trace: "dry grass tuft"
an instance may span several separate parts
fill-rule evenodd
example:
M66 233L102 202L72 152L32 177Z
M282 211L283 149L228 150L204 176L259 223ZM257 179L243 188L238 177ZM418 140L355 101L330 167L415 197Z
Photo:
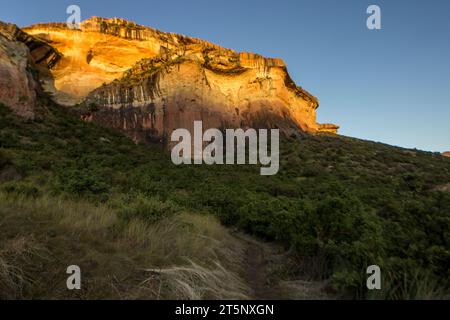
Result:
M153 274L146 282L160 281L160 286L167 290L168 297L175 297L176 299L189 300L214 299L249 299L249 294L250 290L237 275L224 267L217 261L213 263L214 267L208 268L189 260L189 265L180 267L175 267L163 269L151 269L145 270ZM166 298L160 296L157 298Z
M249 291L239 276L245 263L243 245L211 216L186 213L171 216L152 224L137 218L126 220L120 218L116 211L106 206L96 206L86 202L47 197L29 198L19 195L0 193L0 299L66 298L79 299L247 299ZM68 291L65 286L66 267L73 264L80 265L82 272L82 290L78 292Z
M31 237L20 237L0 243L0 299L6 299L23 298L23 289L24 287L33 283L33 279L28 275L28 271L34 267L32 261L41 261L47 259L47 251L39 246Z

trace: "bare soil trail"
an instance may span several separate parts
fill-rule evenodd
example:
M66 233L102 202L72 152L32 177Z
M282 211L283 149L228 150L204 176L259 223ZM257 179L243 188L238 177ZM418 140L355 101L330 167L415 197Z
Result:
M288 258L285 250L277 245L260 241L246 235L240 234L233 235L245 245L245 267L241 275L245 282L252 292L251 298L257 300L277 300L292 299L296 300L321 299L332 299L334 298L325 292L326 283L321 281L293 280L286 280L281 278L280 272L286 269Z
M268 254L267 249L251 241L247 241L246 254L247 265L244 276L247 284L253 291L253 298L257 300L271 300L282 299L281 294L270 280L270 264L267 255Z

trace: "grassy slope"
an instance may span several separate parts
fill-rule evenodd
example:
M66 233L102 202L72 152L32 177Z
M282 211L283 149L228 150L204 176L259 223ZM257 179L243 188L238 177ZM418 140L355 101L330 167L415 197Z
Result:
M48 299L74 298L79 299L223 299L249 298L251 292L240 277L243 265L243 247L212 217L182 213L174 217L149 225L138 219L124 221L110 208L103 206L94 206L83 202L44 197L29 199L2 193L0 197L1 202L0 215L2 221L0 239L0 299L15 299L19 298ZM70 291L66 289L66 268L74 264L80 266L82 273L82 291Z
M290 267L288 278L330 279L332 287L351 296L363 298L378 297L397 298L444 297L450 285L441 280L450 278L450 195L435 188L450 182L450 160L434 154L396 148L380 144L342 137L324 136L282 141L281 169L277 176L261 177L256 166L173 166L168 156L157 147L137 146L118 133L81 122L54 105L41 112L41 120L28 123L16 118L4 107L0 108L0 186L4 199L23 195L33 201L64 197L76 205L97 206L113 212L121 228L102 239L116 247L116 237L123 237L128 225L137 222L154 228L167 219L176 224L182 212L213 213L225 224L234 225L254 235L279 242L292 250L297 260L296 267ZM379 264L383 271L383 290L375 295L365 290L365 268L372 264ZM27 234L27 222L20 222L2 242L18 239ZM7 206L8 201L2 201L0 219L11 219L12 212L19 210ZM79 250L85 254L100 242L93 237ZM138 247L129 246L116 250L134 255ZM54 241L37 241L47 251ZM146 260L134 264L154 266L157 260ZM72 245L63 242L57 252L64 252ZM92 297L109 295L93 289ZM132 268L118 267L127 270L129 278L135 276ZM77 239L90 239L86 234L80 233ZM246 295L240 284L236 284L240 293ZM213 261L208 255L199 260ZM172 263L171 259L162 260L162 264ZM104 254L108 262L115 259ZM132 298L141 293L129 293Z

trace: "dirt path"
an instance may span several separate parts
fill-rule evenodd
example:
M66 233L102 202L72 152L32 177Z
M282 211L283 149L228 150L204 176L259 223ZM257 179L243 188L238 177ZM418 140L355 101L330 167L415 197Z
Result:
M276 254L275 249L266 244L260 243L244 235L236 235L237 238L245 244L245 253L246 257L245 266L242 276L245 280L246 284L252 289L252 298L256 300L272 300L283 299L282 294L278 289L278 285L271 280L271 271L272 264L269 258L275 254Z
M333 297L326 294L323 290L327 283L316 281L309 281L297 279L292 279L288 281L284 281L277 279L279 271L283 269L287 261L286 253L283 249L275 245L259 241L251 237L240 234L234 234L245 246L245 268L242 275L241 275L247 285L252 290L252 294L251 298L257 300L305 299L333 299Z

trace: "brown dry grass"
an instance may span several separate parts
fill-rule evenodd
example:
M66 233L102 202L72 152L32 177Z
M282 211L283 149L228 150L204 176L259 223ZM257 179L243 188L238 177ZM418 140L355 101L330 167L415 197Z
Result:
M240 276L244 261L244 248L229 232L210 216L182 213L154 224L149 224L137 219L126 221L118 217L115 211L105 206L97 206L87 203L48 197L33 199L0 193L0 299L63 298L68 299L244 299L249 297L249 291ZM65 286L67 265L78 264L82 271L82 291L68 291Z

